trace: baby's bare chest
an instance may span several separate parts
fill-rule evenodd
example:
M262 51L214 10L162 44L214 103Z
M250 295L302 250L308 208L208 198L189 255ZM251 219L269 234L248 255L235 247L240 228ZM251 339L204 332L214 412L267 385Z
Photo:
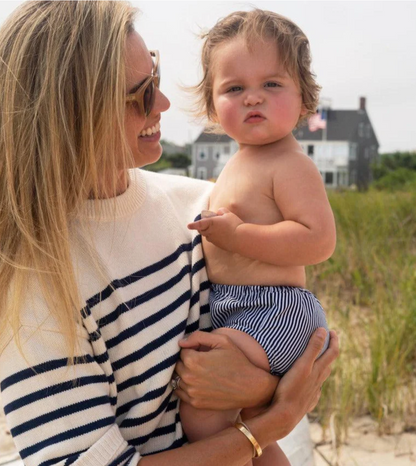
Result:
M257 169L253 166L246 166L242 167L235 164L229 167L227 165L217 181L211 195L210 204L210 210L216 210L221 207L225 207L238 216L245 222L260 224L272 224L282 220L282 216L274 198L273 187L273 176L264 169Z

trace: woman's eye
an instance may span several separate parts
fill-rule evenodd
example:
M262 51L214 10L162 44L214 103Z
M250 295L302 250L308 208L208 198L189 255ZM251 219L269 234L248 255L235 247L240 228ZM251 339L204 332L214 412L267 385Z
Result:
M266 84L265 82L265 87L271 88L280 87L280 84L276 82L267 82Z

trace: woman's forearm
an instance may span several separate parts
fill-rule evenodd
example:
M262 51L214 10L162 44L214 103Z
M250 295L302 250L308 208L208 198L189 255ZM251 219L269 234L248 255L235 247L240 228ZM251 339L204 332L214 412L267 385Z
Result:
M243 466L253 457L253 449L252 445L244 435L236 427L231 427L211 437L185 446L177 449L168 451L145 457L139 462L139 466L227 466ZM256 424L258 432L266 432L267 428L265 421L260 419ZM267 445L263 442L260 447L265 448ZM262 435L265 439L267 435Z

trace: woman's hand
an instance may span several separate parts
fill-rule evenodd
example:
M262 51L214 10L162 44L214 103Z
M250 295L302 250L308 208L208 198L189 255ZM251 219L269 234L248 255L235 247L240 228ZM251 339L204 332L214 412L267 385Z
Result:
M255 366L250 362L237 346L235 346L227 336L197 331L190 335L188 339L180 342L181 350L181 361L177 362L176 371L181 378L179 387L175 392L180 399L199 409L212 409L219 410L238 409L268 404L272 398L278 382L278 378Z
M275 440L281 438L289 433L293 429L306 413L311 411L316 405L320 399L322 385L329 376L331 372L331 366L339 354L339 348L338 337L334 331L330 331L330 343L328 349L323 353L321 357L317 358L325 342L326 334L325 329L321 328L315 331L303 355L298 359L290 370L282 377L274 395L271 407L264 414L264 416L273 419L279 418L282 422L275 424L276 430L272 435ZM282 432L282 425L284 428Z

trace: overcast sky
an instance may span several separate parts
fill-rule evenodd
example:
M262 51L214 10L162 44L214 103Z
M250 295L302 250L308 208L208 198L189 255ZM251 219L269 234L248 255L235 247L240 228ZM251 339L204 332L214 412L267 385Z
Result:
M200 76L199 57L201 42L197 36L202 30L212 27L218 19L235 10L247 10L253 7L271 10L287 16L300 26L310 40L313 58L313 67L319 82L323 86L321 96L331 100L332 109L357 109L360 95L367 97L367 109L378 139L381 153L399 150L416 150L416 126L413 121L416 117L416 36L414 32L416 13L416 2L412 1L262 1L242 2L226 1L132 1L142 12L137 21L137 29L144 38L149 49L159 49L161 53L162 77L161 88L171 100L171 109L162 117L162 138L182 145L196 138L201 130L181 109L187 105L178 84L194 85ZM21 1L2 2L0 16L1 23Z

